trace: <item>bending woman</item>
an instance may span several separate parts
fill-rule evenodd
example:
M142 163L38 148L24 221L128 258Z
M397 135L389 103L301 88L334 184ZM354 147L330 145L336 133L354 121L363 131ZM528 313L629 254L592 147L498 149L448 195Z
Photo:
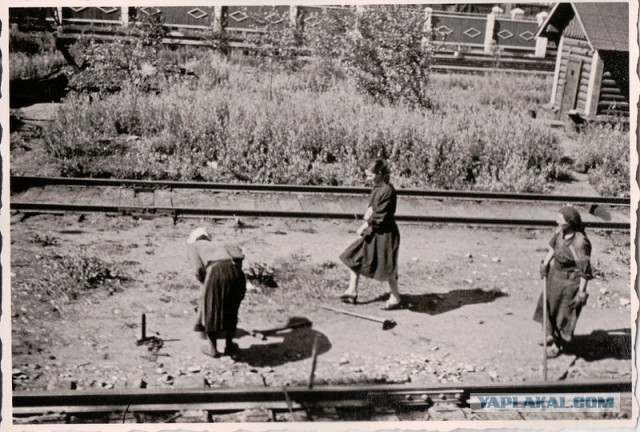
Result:
M204 354L216 358L220 356L217 347L216 340L219 332L225 332L226 339L225 354L230 355L238 348L233 342L237 326L239 308L246 291L246 277L241 269L244 256L238 246L226 246L221 243L213 241L210 235L205 228L197 228L192 232L187 241L189 247L189 255L195 278L203 284L198 306L196 322L193 330L205 333L210 345L202 350Z
M591 249L591 244L586 234L579 212L573 207L569 206L560 209L557 218L558 227L550 241L550 250L541 264L540 272L542 278L546 277L547 302L548 306L546 343L547 347L547 356L551 358L558 356L566 345L572 341L576 324L582 308L586 303L588 295L586 291L588 282L592 277L592 272L590 263ZM534 320L542 324L542 294L534 314Z
M367 181L373 185L368 208L364 216L364 222L358 230L359 239L352 243L340 256L341 261L350 269L350 280L348 288L341 296L342 301L357 303L359 277L362 276L388 282L390 291L390 297L383 309L388 310L400 308L401 300L398 288L398 256L400 241L400 234L394 218L396 209L397 198L395 189L389 182L389 169L386 163L380 159L375 159L370 162L365 170Z

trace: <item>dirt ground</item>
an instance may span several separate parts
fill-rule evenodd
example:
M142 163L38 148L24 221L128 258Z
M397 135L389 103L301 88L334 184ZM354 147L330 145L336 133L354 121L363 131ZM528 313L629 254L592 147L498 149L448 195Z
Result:
M11 308L13 385L15 390L121 389L132 388L272 387L306 385L310 374L312 346L317 340L318 358L314 384L409 383L413 384L541 381L542 377L542 330L532 319L535 303L542 289L537 268L546 251L551 230L469 228L461 226L401 224L400 288L406 308L384 312L385 285L369 280L361 281L359 305L344 305L335 297L347 287L348 273L337 257L354 237L358 222L316 220L246 219L241 227L232 219L179 219L175 225L170 217L147 219L98 215L33 216L11 215ZM574 347L558 358L549 360L549 379L585 380L632 379L630 283L630 234L591 231L596 278L589 284L589 301L578 322ZM192 329L198 288L187 265L185 240L193 228L206 225L218 240L241 245L246 255L244 270L274 277L277 287L264 286L254 277L242 305L236 341L240 349L236 356L211 359L200 352L204 343ZM11 156L12 174L51 175L44 153L35 143L15 148ZM279 326L299 317L310 320L312 327L285 331L265 338L252 335L252 330ZM383 330L381 324L325 310L322 305L396 321L394 329ZM558 193L596 195L580 176L579 181L560 188ZM140 344L142 314L146 317L147 344ZM629 397L618 417L629 417L631 410Z
M445 226L401 225L400 288L407 307L396 311L381 311L386 287L376 281L362 280L359 305L343 305L334 297L346 288L348 274L336 257L355 236L356 223L324 221L247 220L241 230L234 220L179 220L175 226L169 217L150 220L93 215L88 217L43 215L26 218L15 214L11 225L13 382L16 390L139 388L143 380L149 388L245 387L305 385L309 377L313 341L317 336L319 356L315 384L478 382L541 381L541 328L530 319L541 288L536 266L543 256L549 236L548 230L475 229ZM631 312L629 304L629 237L623 234L605 235L593 232L594 264L598 277L589 285L590 299L578 323L575 349L548 363L551 379L631 379ZM263 287L254 279L242 305L237 342L241 348L234 358L211 359L200 352L204 342L192 330L194 305L199 289L187 267L185 238L193 228L207 225L219 241L239 243L247 255L245 270L270 265L278 288ZM114 274L126 275L127 280L113 280L79 291L76 298L67 300L54 292L52 282L64 285L65 268L59 257L97 257ZM311 320L312 328L287 331L263 340L250 331L284 324L294 316ZM398 326L384 332L380 324L321 309L322 305L395 320ZM147 336L154 336L155 345L138 345L142 313L146 316Z

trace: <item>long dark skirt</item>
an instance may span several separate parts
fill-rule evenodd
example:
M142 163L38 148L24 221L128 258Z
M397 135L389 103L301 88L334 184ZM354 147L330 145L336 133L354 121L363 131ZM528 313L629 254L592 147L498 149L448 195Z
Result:
M200 326L196 326L207 333L221 331L235 331L237 325L239 308L246 291L246 278L243 272L231 260L214 263L208 268L199 308L199 318Z
M400 234L397 228L388 232L380 233L372 233L366 236L361 237L348 246L340 256L341 261L348 267L357 273L366 277L381 281L393 279L397 279L398 275L398 257L400 241Z
M568 343L572 341L577 321L581 311L581 306L572 309L569 304L575 297L579 289L580 278L577 272L568 273L563 271L558 271L551 264L547 278L547 300L549 309L547 316L547 336L551 336L563 343ZM538 322L542 323L543 314L542 307L543 301L541 293L537 306L535 310L533 319Z

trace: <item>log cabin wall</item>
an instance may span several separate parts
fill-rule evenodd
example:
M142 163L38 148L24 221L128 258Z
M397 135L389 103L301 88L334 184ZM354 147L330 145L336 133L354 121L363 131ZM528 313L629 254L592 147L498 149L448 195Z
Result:
M562 51L558 54L561 55L554 103L559 109L557 114L560 119L564 118L566 113L573 110L586 115L588 105L587 96L589 92L589 84L592 71L593 51L575 16L564 29L562 37Z
M629 116L629 56L628 52L607 52L600 53L603 61L603 71L597 104L596 115L620 115Z

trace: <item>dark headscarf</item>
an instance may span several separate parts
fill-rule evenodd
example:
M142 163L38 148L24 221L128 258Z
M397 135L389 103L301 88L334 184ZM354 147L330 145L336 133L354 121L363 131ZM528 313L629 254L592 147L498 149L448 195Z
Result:
M562 214L565 220L568 224L570 229L574 232L580 232L586 235L585 230L580 214L577 209L572 206L565 206L560 209L558 213Z

